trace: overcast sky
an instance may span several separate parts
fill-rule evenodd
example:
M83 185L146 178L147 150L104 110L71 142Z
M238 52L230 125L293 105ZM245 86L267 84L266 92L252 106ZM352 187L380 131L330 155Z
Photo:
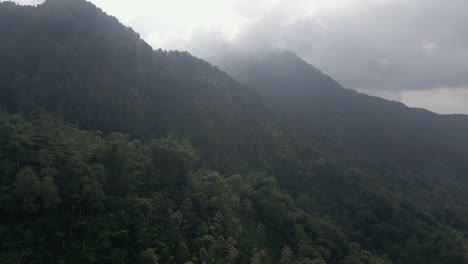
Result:
M427 108L438 113L468 113L468 0L237 0L90 0L95 4L133 28L155 48L187 50L198 57L216 56L228 48L264 48L269 47L289 49L340 82L346 87L406 103L411 106ZM42 0L16 0L22 4L38 4Z

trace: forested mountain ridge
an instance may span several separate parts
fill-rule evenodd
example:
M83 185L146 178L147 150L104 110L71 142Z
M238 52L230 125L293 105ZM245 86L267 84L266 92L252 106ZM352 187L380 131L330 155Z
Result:
M468 159L468 115L439 115L423 109L410 108L398 102L394 102L360 93L344 87L306 62L290 51L275 50L258 54L230 53L210 60L240 81L254 88L269 102L282 111L290 133L299 140L320 149L331 156L346 160L351 163L371 170L392 190L414 198L426 206L443 221L463 230L468 231L468 220L466 198Z
M373 155L381 155L402 165L418 167L436 165L433 161L438 160L454 169L452 173L467 169L468 154L466 150L468 146L468 115L439 115L423 109L412 109L400 103L362 94L350 89L345 89L338 83L298 57L293 52L277 50L258 54L231 53L219 58L213 58L212 62L220 67L240 81L256 89L262 96L285 112L289 118L303 121L309 125L309 132L325 133L343 143L363 150Z
M159 263L186 263L190 261L198 263L267 263L280 259L305 262L312 258L338 262L347 258L370 261L374 263L388 263L384 257L377 257L350 243L340 229L332 223L298 209L290 196L276 187L275 179L265 174L257 174L224 176L214 171L194 168L198 155L188 141L170 137L143 141L130 139L121 133L111 133L105 139L98 133L80 130L46 114L36 114L30 117L32 122L21 117L0 112L0 121L2 169L0 207L5 216L1 222L0 236L2 245L0 256L1 263Z
M298 131L280 117L252 88L244 87L228 75L204 61L183 52L154 51L134 32L86 1L80 0L49 0L37 7L26 7L7 2L0 3L0 31L5 36L0 43L0 100L7 110L0 112L0 210L5 217L0 220L0 263L159 263L210 263L466 263L466 242L461 235L430 214L414 200L388 188L374 171L327 154L328 149L297 139Z
M90 3L78 0L50 0L37 7L15 6L11 3L2 3L0 30L7 36L2 40L0 52L1 82L2 86L0 101L10 112L27 112L36 107L40 107L67 120L78 121L81 127L88 129L98 129L104 132L119 131L142 137L157 136L172 133L178 133L191 138L194 144L205 149L204 154L215 156L217 160L225 159L225 163L219 165L228 171L238 163L259 163L251 155L248 160L243 157L251 146L266 146L271 137L267 127L270 115L259 96L253 90L242 87L232 78L205 62L185 52L154 50L132 30L121 25L115 18L104 15ZM253 137L260 132L264 131L262 137Z

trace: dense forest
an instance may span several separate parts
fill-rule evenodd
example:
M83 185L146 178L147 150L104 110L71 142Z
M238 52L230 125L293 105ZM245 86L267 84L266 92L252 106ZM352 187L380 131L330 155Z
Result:
M423 109L410 108L400 103L366 95L344 88L330 77L324 74L289 51L274 50L260 54L241 54L234 52L223 57L210 59L216 64L236 78L256 89L264 98L281 112L289 133L298 140L313 147L330 158L345 160L348 164L352 164L373 171L390 190L412 198L434 214L438 220L464 232L468 231L467 194L468 182L466 178L468 169L468 115L439 115Z
M468 153L468 118L464 116L441 116L347 90L288 51L261 57L269 62L230 54L214 62L235 78L212 65L185 52L154 50L132 30L84 0L49 0L35 8L3 1L0 6L0 148L0 263L337 263L341 264L468 263L468 206L466 197Z

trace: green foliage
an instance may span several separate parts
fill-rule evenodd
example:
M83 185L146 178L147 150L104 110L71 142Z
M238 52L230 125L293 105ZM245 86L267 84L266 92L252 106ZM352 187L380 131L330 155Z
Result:
M44 208L47 209L53 209L56 205L60 203L60 199L58 195L58 191L56 186L54 183L53 178L49 176L45 176L43 180L42 179L41 190L41 196Z
M213 171L196 169L197 154L187 141L171 137L144 141L132 140L122 135L112 134L104 139L92 132L86 132L45 115L35 115L31 121L17 116L0 113L3 125L13 122L20 127L32 126L32 130L25 130L17 133L33 133L27 136L32 142L25 142L34 147L34 155L29 159L27 167L14 169L11 173L17 177L7 177L1 188L13 191L18 204L8 198L8 192L2 196L3 201L11 201L2 205L2 211L14 214L15 218L1 220L1 241L5 245L0 252L2 259L16 258L23 262L35 257L47 261L83 262L94 261L117 263L139 261L144 263L173 262L240 263L256 262L269 263L274 260L291 261L296 253L286 246L281 257L277 253L286 241L298 250L298 257L313 257L323 251L330 252L322 256L330 261L344 259L347 255L346 238L338 228L316 216L312 216L297 208L289 195L277 188L275 179L263 173L244 176L238 174L228 177ZM43 137L44 126L56 132L59 137ZM35 171L54 171L39 177ZM325 227L336 231L320 232ZM81 144L69 144L71 138ZM15 160L15 155L6 158ZM47 160L43 160L47 150Z
M143 264L158 264L158 257L154 250L155 249L148 248L140 253L140 263Z
M41 194L41 184L39 179L36 173L30 168L24 168L26 169L21 169L18 173L16 177L16 182L15 191L17 199L20 201L21 207L22 210L33 213L38 210L38 206L35 202Z
M281 252L281 257L279 261L279 264L294 264L295 262L295 258L294 253L288 246L284 246Z
M343 89L334 81L291 56L276 58L283 63L268 64L278 71L262 73L262 67L244 68L269 81L260 88L277 89L273 99L263 93L268 101L279 100L287 106L286 118L270 110L256 93L209 64L183 52L154 51L133 32L84 0L50 0L36 8L0 2L0 30L5 37L0 44L0 101L12 115L0 110L0 214L0 263L343 263L466 263L467 242L461 234L467 230L465 178L455 176L454 171L465 172L466 156L463 133L449 134L429 124L437 117L406 112L394 104L373 100ZM414 120L427 120L422 127L435 133L421 133ZM317 84L319 93L310 92L303 87L309 83ZM452 128L460 119L452 117L442 122ZM375 104L391 110L369 111ZM285 86L296 99L281 94ZM443 135L446 144L433 139ZM399 126L411 128L400 134ZM442 182L445 171L450 177ZM379 118L390 115L384 123Z
M443 262L439 251L433 247L441 234L463 250L463 238L468 232L468 215L460 212L466 211L468 198L463 190L468 187L466 177L468 154L468 117L461 115L442 116L420 109L411 109L401 104L362 94L344 88L338 83L289 51L273 51L262 54L246 54L232 53L212 61L239 80L256 89L269 103L282 111L285 125L293 142L298 142L298 162L294 164L283 159L279 170L275 173L278 183L294 196L297 207L311 213L318 212L331 216L351 238L369 251L388 254L391 260L404 263ZM452 237L454 228L461 234ZM407 233L417 233L418 240ZM458 262L463 264L463 258L458 254ZM284 167L288 169L289 174L282 174ZM293 151L287 157L294 157Z
M229 76L206 62L196 58L185 52L154 50L131 29L123 26L114 18L104 14L90 3L83 0L49 0L37 7L18 6L1 3L0 30L6 36L0 46L0 102L8 111L27 115L39 108L58 116L63 116L67 121L79 123L82 128L102 131L106 133L123 132L139 138L158 137L173 134L189 138L198 149L204 163L227 172L237 172L264 162L265 154L256 152L256 147L267 150L272 142L273 130L268 120L270 115L259 96L252 90L242 86ZM10 142L18 156L25 150L20 138Z

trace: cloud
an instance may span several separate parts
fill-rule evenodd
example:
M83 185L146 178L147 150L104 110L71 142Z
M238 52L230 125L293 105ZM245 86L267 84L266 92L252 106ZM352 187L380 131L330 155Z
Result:
M40 4L44 2L44 0L15 0L13 1L21 5L36 5ZM0 0L0 2L5 2L10 0Z
M468 90L468 23L466 23L466 10L468 10L468 1L462 0L441 1L437 0L372 0L367 1L336 1L320 8L310 8L314 4L322 1L276 1L267 8L261 7L259 12L254 8L242 13L252 19L240 29L236 37L226 42L222 47L249 49L260 49L274 47L292 50L312 64L327 73L347 87L393 100L398 100L413 106L425 107L437 112L446 113L452 112L467 113L468 97L464 91ZM193 37L185 47L197 55L207 56L211 53L223 53L218 49L214 49L209 44L207 49L200 48L192 49L190 45L197 45L197 37ZM204 32L204 42L208 43L209 34ZM217 35L218 43L221 36Z
M427 90L411 90L402 92L400 100L404 103L411 106L416 107L430 109L438 113L448 114L459 113L468 113L468 87L457 87L455 88L442 88Z
M468 2L456 0L448 2L436 0L420 0L402 1L369 2L363 8L353 8L345 10L324 12L290 21L285 20L273 11L245 29L233 45L250 46L277 46L293 50L310 62L336 78L348 87L360 90L386 90L399 91L468 85L468 74L465 73L468 68L468 37L465 33L468 29L465 19Z

